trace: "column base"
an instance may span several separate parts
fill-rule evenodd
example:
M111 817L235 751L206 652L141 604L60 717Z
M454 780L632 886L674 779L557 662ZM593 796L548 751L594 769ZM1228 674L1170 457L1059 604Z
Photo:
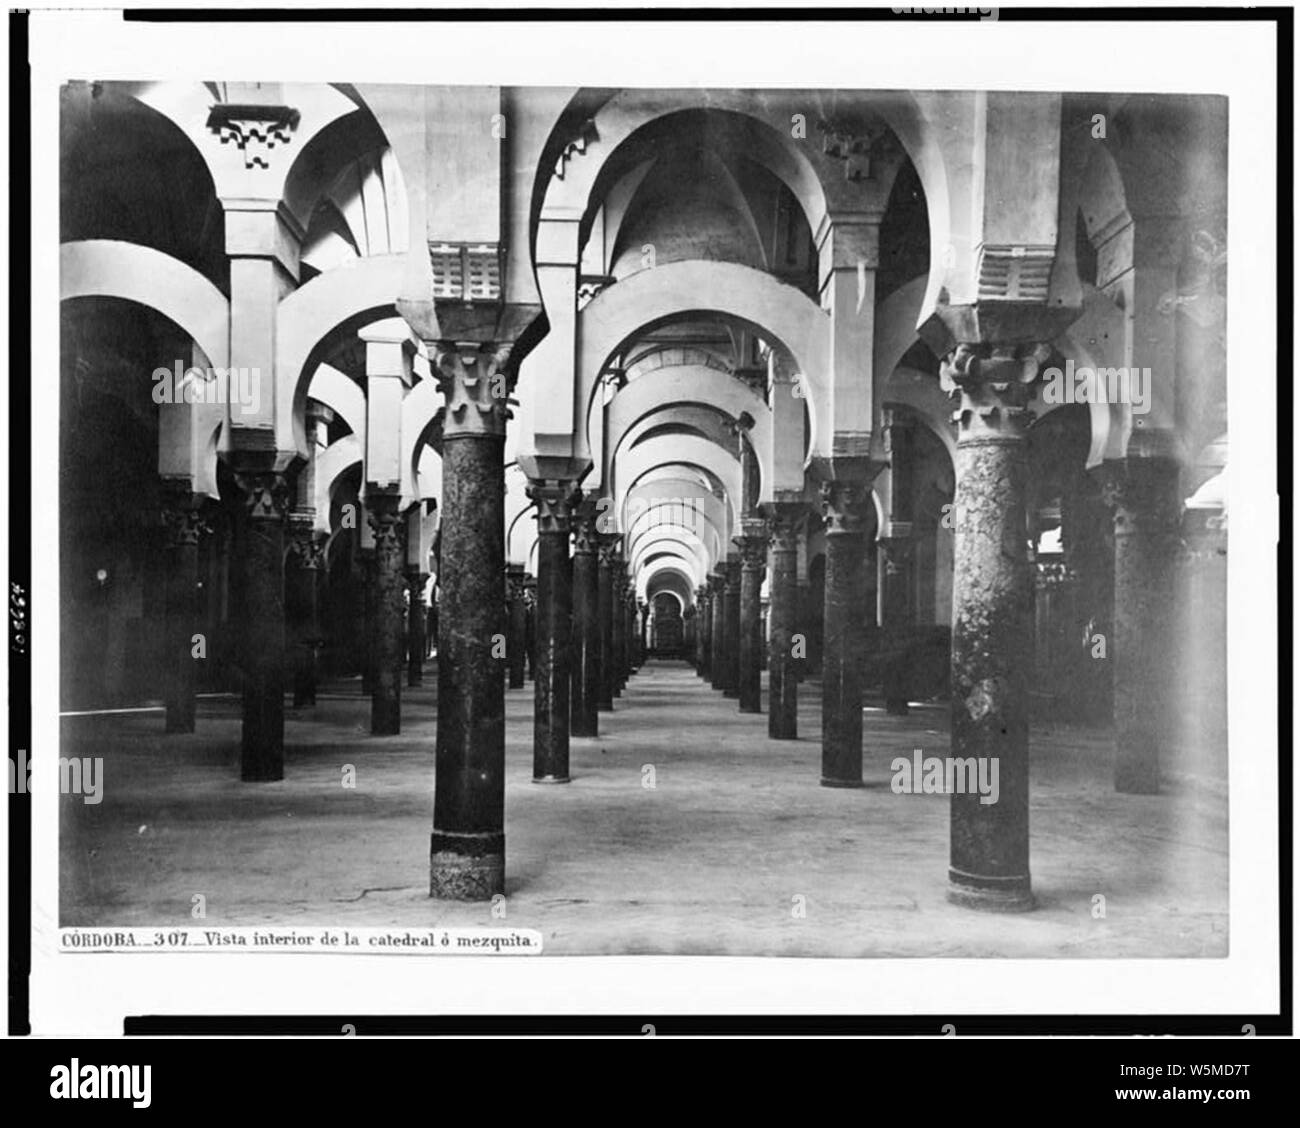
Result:
M534 777L531 782L535 784L566 784L572 781L570 776L556 776Z
M453 834L434 831L431 836L430 896L438 899L468 901L490 901L493 895L505 893L504 866L504 833L468 834Z
M371 723L371 736L390 736L399 735L401 730L401 716L399 703L390 701L372 702Z
M864 788L866 785L863 780L845 780L822 777L819 784L824 787L846 789Z
M990 912L1025 912L1035 909L1035 902L1028 875L1005 878L982 878L949 868L949 884L946 896L947 902L961 907Z
M584 727L574 727L571 721L570 734L571 737L585 738L596 738L599 734L598 729L595 725L589 730Z
M765 710L760 706L742 705L739 707L739 712L743 714L763 714Z
M886 700L886 712L888 715L905 716L909 714L909 708L907 700Z

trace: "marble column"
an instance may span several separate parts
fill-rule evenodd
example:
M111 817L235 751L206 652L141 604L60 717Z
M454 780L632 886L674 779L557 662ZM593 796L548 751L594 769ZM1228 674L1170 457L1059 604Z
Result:
M797 660L794 656L793 636L797 631L797 556L800 513L790 507L779 506L771 519L772 568L769 653L769 738L788 740L797 739Z
M447 403L443 434L443 484L439 582L440 586L435 790L430 879L431 897L484 901L505 890L504 776L505 762L504 678L498 645L505 641L504 440L508 413L504 373L510 349L436 342L434 370Z
M700 658L699 667L699 675L707 681L711 680L712 599L707 581L697 589L697 626L698 650Z
M396 735L400 733L403 629L405 616L404 577L405 548L402 534L406 522L400 512L400 497L395 493L370 490L366 500L366 514L374 539L373 691L371 695L371 735Z
M240 565L242 572L243 715L241 737L241 779L252 782L281 780L284 774L284 692L285 674L284 553L286 519L291 497L291 477L279 455L256 456L251 452L240 452L247 455L235 464L235 479L243 509Z
M957 761L973 760L991 778L996 763L999 793L992 804L973 787L951 795L950 901L968 907L1005 911L1025 910L1033 906L1029 866L1029 675L1033 657L1033 591L1026 520L1028 399L1048 351L1044 346L961 344L941 365L941 385L959 400L954 516L951 754Z
M293 661L293 706L297 708L315 705L318 674L318 652L322 642L320 607L322 577L326 568L326 537L316 532L311 518L300 519L297 515L291 514L289 524L292 546L287 560L286 579L286 613L291 626Z
M416 687L422 685L424 658L427 647L426 631L427 613L424 593L430 575L419 571L408 569L405 577L408 590L407 661L407 687Z
M538 543L534 709L534 783L569 783L570 730L569 725L572 594L572 572L569 549L574 488L572 482L555 479L530 483L527 493L537 507Z
M883 686L887 713L905 716L908 712L909 671L906 659L911 640L911 627L913 619L911 591L912 573L913 498L915 470L915 422L908 414L895 408L882 411L885 445L890 467L889 511L886 527L878 541L882 561L881 623L887 654Z
M738 610L737 687L740 713L762 713L761 671L763 642L760 599L767 554L767 535L765 521L747 517L742 524L743 535L734 539L742 556Z
M1161 750L1169 747L1174 715L1174 678L1178 664L1170 659L1176 654L1174 585L1180 541L1181 502L1179 465L1174 458L1161 454L1133 454L1134 440L1129 457L1106 464L1104 496L1114 516L1114 601L1111 657L1115 743L1114 782L1117 792L1152 795L1159 792Z
M887 712L892 715L907 715L909 682L907 658L910 641L910 605L909 594L912 541L910 530L905 534L900 533L880 538L878 542L883 566L882 629L887 655L883 684Z
M611 603L611 631L612 665L611 691L615 698L621 697L626 680L627 656L626 574L620 550L615 559L615 569L612 576Z
M195 706L196 662L194 636L199 630L198 577L198 545L204 522L201 510L202 500L193 494L191 483L187 480L164 481L162 518L165 532L165 617L163 671L164 675L165 731L169 733L191 733L195 731Z
M573 655L570 673L570 731L573 736L594 737L599 733L598 704L600 693L600 656L598 535L596 529L597 514L591 504L582 504L572 516L574 542L572 562L573 602L572 637Z
M631 651L629 657L629 677L638 671L643 661L643 646L646 628L646 617L633 591L629 591L629 614L633 630Z
M597 611L600 636L599 655L599 691L597 706L599 711L609 711L613 710L614 674L614 639L613 634L614 604L614 588L618 534L599 534L598 592Z
M523 580L523 605L524 609L523 626L523 652L526 664L526 675L529 682L535 681L537 666L537 579L531 573L525 572Z
M862 787L863 738L862 715L864 654L862 592L867 511L870 503L868 487L857 481L826 481L821 486L826 545L823 658L822 739L822 785L830 787Z
M716 573L709 577L712 607L711 620L711 645L710 678L712 688L720 691L724 689L729 661L727 653L727 636L725 624L725 589L726 585L725 562L720 562Z
M739 694L740 642L740 593L742 573L741 560L727 560L725 567L725 579L723 593L723 627L726 640L725 646L726 662L722 689L725 697L737 698Z
M508 605L508 621L509 627L506 645L506 661L508 673L508 684L511 689L522 688L525 683L525 672L527 661L527 615L524 565L511 563L506 565L506 589Z
M377 586L374 546L367 547L363 545L358 552L363 590L362 602L363 616L363 636L361 649L362 665L361 691L366 696L373 696L375 684L375 667L377 607L376 602ZM366 519L366 530L369 534L369 523Z

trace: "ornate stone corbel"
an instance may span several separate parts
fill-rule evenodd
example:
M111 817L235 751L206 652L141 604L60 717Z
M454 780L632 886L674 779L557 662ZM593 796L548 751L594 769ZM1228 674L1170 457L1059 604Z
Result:
M245 168L269 168L269 152L290 142L300 120L299 110L288 106L220 103L211 108L207 121L207 128L218 134L222 144L234 144L243 154Z

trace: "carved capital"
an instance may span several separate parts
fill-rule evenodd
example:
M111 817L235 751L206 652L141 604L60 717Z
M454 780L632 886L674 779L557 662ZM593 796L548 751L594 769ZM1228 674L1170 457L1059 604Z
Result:
M615 567L622 563L622 539L620 534L603 533L598 535L599 564L602 569Z
M1113 515L1116 536L1136 532L1174 534L1180 529L1183 505L1179 489L1179 465L1175 460L1166 458L1130 458L1105 462L1100 475L1102 501Z
M537 510L538 533L569 533L575 508L581 502L581 492L574 489L573 482L549 479L530 482L525 494L535 503Z
M403 575L412 600L418 602L423 602L424 591L430 574L416 570L409 570Z
M197 545L202 534L211 532L203 506L203 500L192 493L189 481L174 483L164 482L162 498L161 521L165 532L167 547L174 548Z
M856 535L864 532L870 501L870 490L863 484L858 482L831 480L821 482L819 488L826 535Z
M406 523L405 518L399 511L400 499L396 494L381 494L371 493L366 500L365 509L368 523L374 536L376 552L395 550L400 546Z
M291 541L289 545L289 553L296 567L304 571L324 571L326 567L328 539L324 535L315 533L310 527L303 529L294 526L291 519L290 528Z
M528 582L523 564L506 564L506 597L511 602L524 599Z
M900 575L904 573L913 549L913 538L904 536L887 536L877 539L885 563L886 573L892 576Z
M511 345L438 341L433 344L434 374L446 402L443 439L463 436L484 437L504 437L507 420L512 417L509 408L509 383L505 369L511 353Z
M1064 587L1075 582L1077 578L1075 574L1062 559L1051 559L1049 560L1039 560L1035 562L1035 585L1037 589L1046 590Z
M247 517L255 520L284 521L288 512L292 496L290 476L285 472L273 470L236 471L234 476L241 504Z
M766 535L746 535L734 538L733 542L740 549L742 569L746 572L760 572L766 567L768 538Z
M940 367L940 385L950 398L959 399L960 405L954 416L961 438L997 436L1020 437L1031 420L1027 406L1051 349L1046 343L1028 344L960 344L945 357Z
M594 506L589 501L585 501L575 507L571 519L571 524L574 540L574 555L593 555L598 552L600 535L597 528L598 516Z

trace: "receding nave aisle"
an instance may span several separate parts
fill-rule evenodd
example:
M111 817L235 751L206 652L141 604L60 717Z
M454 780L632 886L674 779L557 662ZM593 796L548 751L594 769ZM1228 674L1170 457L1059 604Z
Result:
M569 786L532 783L531 686L507 692L506 816L512 828L504 920L488 904L430 900L425 856L432 789L433 678L409 692L401 736L369 736L369 702L352 679L323 686L315 709L288 712L286 779L249 790L234 771L240 710L235 699L202 700L196 734L164 736L156 713L64 718L65 754L103 756L106 799L98 805L63 796L61 923L103 926L507 926L538 929L549 953L652 953L816 956L1225 956L1228 949L1226 763L1202 759L1167 779L1162 795L1124 795L1113 790L1106 734L1071 725L1035 725L1031 735L1031 859L1038 911L1015 915L970 913L945 901L949 800L943 795L895 794L890 767L895 756L948 755L947 705L914 704L908 716L888 716L874 697L864 713L864 789L821 788L818 685L802 686L799 741L769 741L765 716L741 714L684 662L650 660L627 684L601 737L572 739ZM194 893L206 897L206 919L190 918ZM355 768L355 788L342 786L348 764Z

